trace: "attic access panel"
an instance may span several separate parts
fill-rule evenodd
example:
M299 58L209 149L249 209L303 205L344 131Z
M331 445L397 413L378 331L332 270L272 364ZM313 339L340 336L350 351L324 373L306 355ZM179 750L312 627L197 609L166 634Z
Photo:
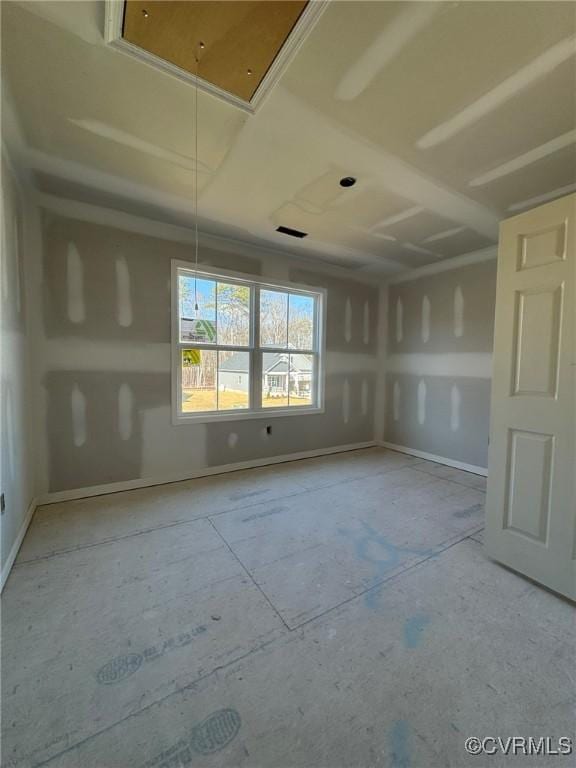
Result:
M190 0L186 2L166 0L125 0L121 39L193 76L196 72L196 54L200 40L206 45L201 55L200 78L246 103L250 102L308 4L307 0L235 0L229 3L218 0Z

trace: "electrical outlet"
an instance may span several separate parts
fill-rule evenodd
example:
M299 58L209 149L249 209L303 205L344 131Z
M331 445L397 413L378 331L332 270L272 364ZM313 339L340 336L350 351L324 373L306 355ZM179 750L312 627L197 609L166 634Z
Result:
M3 492L0 496L0 513L3 514L4 514L5 510L5 495Z

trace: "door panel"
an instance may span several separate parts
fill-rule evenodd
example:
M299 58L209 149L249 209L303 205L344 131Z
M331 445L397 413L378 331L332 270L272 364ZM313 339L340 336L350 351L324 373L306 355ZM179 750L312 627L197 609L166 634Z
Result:
M553 455L553 436L518 430L509 430L509 453L507 465L507 489L506 528L547 544L550 503L550 492Z
M576 459L575 455L576 411L575 361L576 195L571 195L502 222L499 248L487 503L486 551L492 557L572 599L576 599Z
M536 229L519 237L520 251L520 269L526 269L546 265L566 258L566 222L560 221L552 226L541 230Z
M517 308L515 326L516 342L515 369L513 395L535 395L555 397L557 393L557 379L560 321L562 305L563 285L530 291L516 292L516 304Z

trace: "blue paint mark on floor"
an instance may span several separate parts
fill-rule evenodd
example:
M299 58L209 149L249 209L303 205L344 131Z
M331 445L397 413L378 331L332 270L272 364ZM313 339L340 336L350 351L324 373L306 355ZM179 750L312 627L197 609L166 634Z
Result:
M404 629L404 643L406 648L417 648L421 641L423 631L430 621L430 617L425 614L417 614L405 620Z
M410 728L408 722L404 720L399 720L394 723L391 734L391 764L392 768L410 768L411 763L410 754Z
M383 579L387 572L393 570L402 563L402 555L418 555L424 557L428 557L434 554L434 550L424 550L398 546L389 541L381 534L362 520L362 532L354 531L347 529L339 529L339 533L352 541L358 559L373 564L374 568L374 575L371 581L373 583ZM380 590L376 587L370 588L364 597L365 605L372 610L377 609Z

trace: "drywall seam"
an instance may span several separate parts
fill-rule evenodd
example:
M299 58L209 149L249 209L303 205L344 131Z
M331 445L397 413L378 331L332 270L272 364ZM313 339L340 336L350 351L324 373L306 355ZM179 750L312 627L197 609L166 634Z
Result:
M486 477L489 474L487 468L461 462L441 456L383 441L377 441L377 445L392 450L441 464Z
M88 345L84 338L57 338L47 340L40 352L39 359L45 370L54 371L62 370L68 371L72 368L76 371L114 370L116 372L143 372L150 373L171 371L171 342L154 342L120 341L115 340L103 341L91 340Z
M401 222L418 215L426 210L421 206L414 206L398 213L390 216L374 224L369 231L373 231L381 229L385 229L390 226Z
M576 129L573 129L512 159L469 181L469 186L474 187L486 185L493 181L509 175L534 163L558 151L567 147L576 142Z
M360 399L361 405L361 412L364 417L368 414L369 403L368 400L369 395L368 380L363 377L361 387L361 395Z
M345 378L343 386L342 397L342 417L344 424L348 424L350 416L350 387L349 382L347 378Z
M576 39L575 35L570 35L552 46L547 50L511 75L447 120L431 129L416 142L416 146L421 149L427 149L442 143L478 121L511 99L575 55L576 51Z
M36 500L36 506L40 506L59 502L109 494L141 488L171 483L265 466L338 453L358 450L377 446L374 440L365 442L330 447L259 459L204 468L194 472L179 473L174 475L154 478L137 479L44 494Z
M398 422L400 418L401 400L401 390L399 381L395 379L393 389L393 417L394 421Z
M171 370L171 342L145 342L126 340L90 340L89 344L82 338L72 338L53 338L46 341L38 352L37 359L44 370L51 371L70 371L71 367L76 371L101 371L157 373L163 373ZM367 353L342 352L328 349L325 353L325 370L327 375L342 373L370 373L375 371L377 363L374 355Z
M32 519L35 511L38 504L35 498L30 503L15 540L5 562L2 564L2 568L0 576L0 592L2 592L17 556Z
M419 380L417 392L417 412L418 424L421 426L425 424L426 420L427 394L427 385L423 378Z
M407 250L412 252L434 257L435 258L441 258L441 254L438 253L414 244L407 241L401 243L402 247Z
M383 439L392 444L442 455L475 465L486 465L487 423L492 362L491 346L493 307L493 291L496 274L496 261L487 259L485 263L475 264L392 287L388 284L392 306L401 294L409 310L410 318L404 345L395 345L392 334L388 341L392 346L387 366L389 399L386 405L386 430ZM432 323L422 323L424 296L430 298ZM422 326L427 334L430 327L430 340L427 346L423 341Z
M132 325L133 320L131 294L131 278L126 259L124 254L116 259L115 266L116 280L117 317L117 321L120 326L126 328Z
M67 251L67 267L66 271L67 283L67 305L68 317L71 323L80 324L84 322L86 318L86 314L84 292L84 274L83 263L75 243L69 241Z
M371 178L380 189L389 190L413 203L489 238L496 239L498 234L498 215L484 205L437 181L390 153L382 151L382 147L355 133L342 128L281 85L277 85L278 109L268 116L263 110L264 124L260 126L258 134L268 126L273 131L287 120L298 123L303 136L323 137L321 157L329 157L335 146L340 147L344 139L356 153L356 173ZM52 158L36 150L31 150L25 155L30 167L76 182L81 177L84 184L166 209L171 208L190 217L190 202L175 195L159 195L150 189L107 174L96 172L79 164ZM234 155L239 158L256 139L254 124L248 121L238 136ZM216 193L212 187L204 195L204 205L208 210ZM279 194L269 201L272 209L284 204L286 199ZM292 244L293 251L298 253L298 245ZM375 257L373 261L381 261L384 257ZM276 199L279 195L282 199L276 204ZM225 163L231 162L229 154ZM363 252L362 261L367 258Z
M387 373L402 374L408 374L420 376L435 376L490 379L492 374L492 353L406 353L390 355L387 362Z
M72 388L71 397L71 414L72 426L73 442L76 448L82 447L86 443L87 437L86 412L86 397L76 382Z
M26 213L29 221L24 233L27 269L25 282L28 326L30 330L31 386L33 393L31 405L32 419L36 426L33 430L34 472L34 491L36 495L48 489L48 435L46 430L37 426L46 424L47 414L47 392L42 383L45 370L44 354L46 341L43 317L43 268L44 262L42 228L40 210L35 202L33 191L30 187L26 199Z
M352 63L340 81L335 91L335 98L339 100L350 101L358 97L370 86L373 81L429 23L440 8L440 4L426 3L406 4L402 10L365 48L356 61Z
M383 440L385 432L385 418L387 358L388 320L388 289L386 285L382 285L379 290L377 336L377 363L376 390L374 402L374 434L376 440Z
M134 406L132 389L129 384L123 382L120 387L118 393L118 401L117 405L118 411L118 428L121 439L125 441L131 438L133 430L133 412Z
M118 228L125 231L174 242L194 244L195 238L193 228L165 222L117 210L34 191L34 199L37 207L70 219ZM282 260L289 258L306 266L321 274L331 275L341 278L350 278L350 269L328 264L313 256L307 256L292 250L284 250L270 246L243 241L204 232L199 232L199 242L201 247L212 248L253 258L259 255L264 256L269 263L271 259ZM375 275L366 275L356 270L354 274L354 281L360 283L374 285Z
M442 231L428 237L423 240L422 239L422 243L430 243L449 238L455 235L465 231L466 227L457 227Z
M370 309L368 300L365 300L364 304L363 315L363 325L362 340L365 345L369 344L370 338Z
M440 262L416 268L402 273L387 280L387 284L391 285L418 279L418 278L455 269L466 266L491 260L497 258L498 252L497 246L495 245L483 249L447 259Z
M450 396L451 404L450 426L452 431L457 432L460 426L461 393L459 388L455 383L451 388Z
M453 330L455 338L461 338L464 334L464 310L465 304L462 289L460 283L455 288L453 300Z
M282 91L282 108L291 119L297 121L305 135L322 136L325 151L341 143L343 137L354 145L356 151L356 167L358 175L365 174L383 189L392 191L397 195L410 201L416 206L420 206L462 225L466 225L474 231L487 237L496 238L498 231L498 218L490 209L438 182L392 154L383 151L381 147L354 133L344 131L319 112L303 102L280 85L278 89Z
M352 339L352 308L351 304L350 297L347 297L345 304L344 319L344 336L346 343L350 343Z
M401 343L403 339L403 303L401 297L399 296L396 301L395 324L395 337L397 343Z
M520 211L525 208L532 207L545 203L559 197L570 194L576 190L576 183L573 183L548 192L511 205L508 208L509 211Z
M196 162L194 157L170 150L145 140L111 125L97 120L68 118L69 122L84 130L127 148L170 163L180 168L191 170L196 169ZM210 173L214 170L205 163L198 161L198 173Z
M429 341L431 330L431 305L430 300L427 295L424 295L422 300L421 317L421 333L422 341L425 345Z

